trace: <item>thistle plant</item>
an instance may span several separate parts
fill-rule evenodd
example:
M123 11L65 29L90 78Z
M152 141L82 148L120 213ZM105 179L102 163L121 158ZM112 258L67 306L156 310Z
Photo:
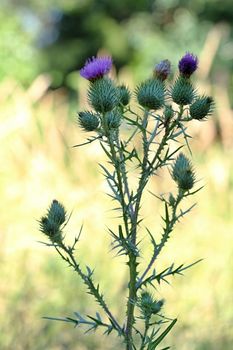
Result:
M73 317L58 318L46 317L49 319L62 321L85 327L89 330L103 329L106 334L114 333L121 338L123 346L127 350L140 349L153 350L157 348L178 320L166 317L163 312L164 300L158 297L157 286L163 282L168 282L170 276L179 275L197 262L175 266L173 263L159 272L157 261L173 232L176 225L194 206L186 207L185 200L201 189L196 186L197 179L191 160L191 151L188 141L190 137L187 132L188 123L204 121L213 111L213 99L208 96L199 96L191 78L198 66L198 58L187 52L178 63L178 74L174 82L169 82L171 67L169 60L164 60L157 64L149 78L137 86L132 95L127 86L118 84L107 76L112 66L112 59L108 57L94 57L88 60L80 72L81 76L89 81L89 88L87 94L91 109L78 112L78 123L85 132L92 133L85 143L76 147L99 141L108 163L100 165L110 190L110 194L121 217L121 223L116 227L109 227L108 231L111 237L113 249L117 256L124 256L128 268L127 299L122 301L121 309L125 307L125 319L120 320L113 314L106 295L101 292L101 287L95 280L93 268L87 266L85 271L81 266L76 253L76 246L80 236L76 237L72 245L67 245L64 232L69 217L63 205L56 200L52 202L47 212L40 220L40 229L50 242L45 244L54 248L62 259L74 270L85 285L89 294L94 298L103 312L85 316L75 312ZM161 203L163 207L162 221L163 225L161 232L154 232L145 226L141 213L143 195L151 178L164 168L168 168L177 189L163 194L152 193ZM146 234L152 248L152 255L147 259L141 243ZM132 178L136 174L138 180L136 190L132 183ZM142 265L142 256L146 262L146 266Z

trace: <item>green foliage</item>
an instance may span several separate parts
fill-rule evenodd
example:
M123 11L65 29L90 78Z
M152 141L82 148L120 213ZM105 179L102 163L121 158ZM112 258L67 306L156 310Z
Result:
M19 14L13 11L8 7L10 6L4 7L0 6L0 81L7 77L11 77L25 85L29 85L37 76L41 69L40 55L38 51L34 46L33 43L35 39L33 33L26 31L23 24L23 18L20 18Z
M217 1L185 1L181 0L157 1L137 1L137 5L134 0L120 1L104 1L94 0L80 1L68 0L50 1L23 0L15 3L5 1L1 1L1 59L0 72L2 77L6 77L9 73L25 85L29 85L39 73L49 73L52 79L52 87L66 86L74 90L74 87L70 82L71 73L79 69L86 58L94 55L101 49L114 54L116 69L128 64L137 82L142 79L145 69L149 70L154 63L172 54L174 62L178 59L180 53L188 50L200 54L205 45L212 42L212 33L216 40L216 52L208 52L209 58L212 63L209 68L211 81L218 79L215 72L222 71L231 78L233 65L231 57L231 46L232 36L231 25L232 21L231 0L226 0L221 3ZM231 97L232 95L232 80L226 81Z

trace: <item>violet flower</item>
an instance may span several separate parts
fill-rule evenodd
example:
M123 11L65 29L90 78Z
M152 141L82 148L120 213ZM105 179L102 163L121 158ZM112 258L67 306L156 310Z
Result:
M110 57L94 57L93 55L93 57L87 60L84 66L80 71L80 75L86 79L90 81L94 81L94 80L102 78L103 76L109 72L112 66L112 58Z
M189 78L196 70L198 66L198 57L188 52L180 59L178 66L181 75L182 75L187 78Z

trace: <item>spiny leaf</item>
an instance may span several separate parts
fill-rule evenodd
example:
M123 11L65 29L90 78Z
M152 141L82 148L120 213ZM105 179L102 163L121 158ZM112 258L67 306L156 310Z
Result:
M177 319L174 319L170 324L161 334L157 339L150 344L149 343L148 350L154 350L161 342L170 331L173 327L177 321Z
M78 147L80 147L91 143L99 139L102 139L102 135L99 135L99 136L88 138L87 141L81 144L79 144L72 146L73 148Z

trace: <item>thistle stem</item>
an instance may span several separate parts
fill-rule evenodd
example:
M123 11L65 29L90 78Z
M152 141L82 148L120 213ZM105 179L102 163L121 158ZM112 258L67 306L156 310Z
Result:
M104 296L99 293L98 285L97 288L90 277L84 273L82 271L73 254L71 249L63 244L62 243L60 247L67 255L67 257L63 255L59 248L55 246L55 248L59 254L62 258L64 260L69 263L69 265L73 267L74 269L78 274L89 289L91 293L95 298L97 301L101 306L109 318L112 323L115 327L115 328L121 336L123 334L122 329L121 327L115 318L110 311L103 297Z

